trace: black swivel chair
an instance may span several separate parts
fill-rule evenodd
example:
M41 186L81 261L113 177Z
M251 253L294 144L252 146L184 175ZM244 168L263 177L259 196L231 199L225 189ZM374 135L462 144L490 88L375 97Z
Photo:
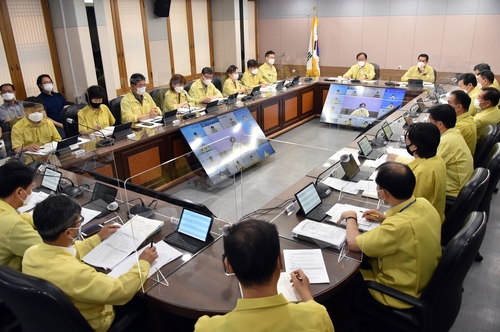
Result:
M222 79L219 77L214 76L212 79L212 82L217 89L221 92L222 92Z
M184 90L189 93L189 91L191 87L194 82L193 81L191 82L187 82L184 87Z
M453 325L461 307L463 282L478 251L484 237L486 226L486 216L484 212L472 212L466 218L463 226L453 239L449 242L444 251L441 259L429 282L423 291L419 299L374 281L366 281L365 283L368 288L375 290L412 305L412 309L395 309L381 304L373 299L361 297L356 303L357 311L370 326L383 327L385 331L435 331L444 332L449 331Z
M51 283L42 279L26 275L7 266L0 266L0 298L3 298L7 305L17 317L23 332L48 332L59 331L90 332L94 331L66 295L57 287ZM108 331L113 332L124 331L126 327L132 323L142 312L134 312L118 321L115 321Z
M115 119L115 126L121 124L121 108L120 104L123 97L124 96L121 96L111 100L109 103L109 107L111 112Z
M166 88L160 88L162 89L157 89L152 91L150 94L157 107L163 110L163 103L165 95L165 93L170 89Z
M379 80L380 74L380 66L378 64L371 62L370 62L374 67L375 72L375 76L374 76L373 80Z
M445 220L442 226L441 239L441 244L444 246L455 236L462 226L465 218L472 212L477 210L479 205L483 198L489 183L490 176L488 170L484 168L478 168L474 170L471 178L464 186L459 193L455 201L446 215Z
M244 73L240 71L238 73L238 79L240 82L242 78Z
M62 121L65 134L66 138L75 136L79 134L78 125L78 112L87 105L83 104L79 104L81 105L71 105L63 109L62 114ZM74 123L68 123L67 120L69 118L73 119Z
M498 126L494 125L489 125L482 129L481 133L477 133L481 136L477 143L474 158L474 168L482 167L486 167L488 157L490 152L493 145L499 141L500 135L500 130Z

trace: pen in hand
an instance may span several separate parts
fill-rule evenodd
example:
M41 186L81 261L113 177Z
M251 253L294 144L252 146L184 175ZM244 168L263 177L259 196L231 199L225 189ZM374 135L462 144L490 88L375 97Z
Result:
M297 278L299 281L303 281L303 280L298 273L294 273Z
M152 248L154 243L153 239L151 239L150 248Z

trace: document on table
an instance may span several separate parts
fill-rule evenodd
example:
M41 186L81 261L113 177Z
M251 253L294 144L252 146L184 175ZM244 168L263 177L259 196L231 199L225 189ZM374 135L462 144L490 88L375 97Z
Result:
M36 204L43 201L44 200L49 196L49 194L39 191L41 192L32 192L32 195L30 200L28 204L24 206L18 208L18 212L21 213L29 211L35 208Z
M305 219L296 226L292 231L292 236L297 238L303 237L309 240L315 240L329 244L333 247L338 249L345 243L346 239L346 230L342 228L331 225L325 223L321 223L306 219Z
M302 249L300 250L283 250L286 272L290 273L295 270L300 269L307 275L311 284L330 283L321 249Z
M396 148L389 146L387 147L386 148L387 154L395 154L402 157L412 159L414 159L414 157L409 154L406 150L407 149L400 148Z
M82 226L83 226L92 220L98 215L102 212L82 207L81 214L81 215L84 219Z
M290 282L291 278L290 273L286 272L281 272L280 277L278 281L278 285L277 289L278 293L280 293L290 302L301 302L302 300L301 296L299 294L296 289L291 285L294 285Z
M165 265L179 257L183 255L181 252L175 249L163 241L159 241L155 246L158 254L158 258L151 264L151 267L147 278L151 277L156 271ZM120 263L114 267L112 271L107 275L117 278L126 273L137 263L137 257L149 246L146 246L137 252L137 256L133 253Z
M336 190L355 195L357 194L359 190L358 188L358 184L355 182L346 181L332 177L326 177L322 182Z
M22 153L33 155L38 155L42 156L50 154L50 153L55 151L57 146L57 142L49 142L39 147L41 148L37 151L25 151Z
M158 220L146 218L139 215L136 215L126 223L123 227L131 230L133 226L133 231L138 233L146 238L157 232L164 224L164 222Z
M336 225L345 228L346 226L346 220L342 220L339 224L337 222L344 211L352 210L357 213L358 225L358 229L361 231L368 231L380 226L380 223L374 222L369 221L362 217L363 212L368 209L348 204L337 203L326 213L331 217L330 221Z

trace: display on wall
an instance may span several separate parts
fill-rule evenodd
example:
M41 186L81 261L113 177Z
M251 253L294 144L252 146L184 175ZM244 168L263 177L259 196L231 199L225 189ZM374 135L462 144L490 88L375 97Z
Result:
M215 183L217 183L257 163L275 152L273 148L267 140L262 130L253 117L247 107L220 116L202 121L180 128L183 135L200 162L210 179Z
M340 84L331 84L329 90L322 112L320 119L321 122L332 123L348 126L364 128L377 119L383 116L403 103L406 90L399 88L389 88Z

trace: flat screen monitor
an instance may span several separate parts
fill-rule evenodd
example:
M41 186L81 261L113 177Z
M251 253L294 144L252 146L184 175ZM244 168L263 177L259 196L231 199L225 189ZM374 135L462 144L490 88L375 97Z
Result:
M406 90L401 88L385 87L387 88L370 86L339 84L331 84L322 112L320 119L321 122L331 123L361 128L365 128L378 118L382 117L403 103Z
M212 182L217 183L257 163L275 152L273 148L267 140L262 130L256 122L248 108L243 108L232 112L182 127L180 130L203 167Z

